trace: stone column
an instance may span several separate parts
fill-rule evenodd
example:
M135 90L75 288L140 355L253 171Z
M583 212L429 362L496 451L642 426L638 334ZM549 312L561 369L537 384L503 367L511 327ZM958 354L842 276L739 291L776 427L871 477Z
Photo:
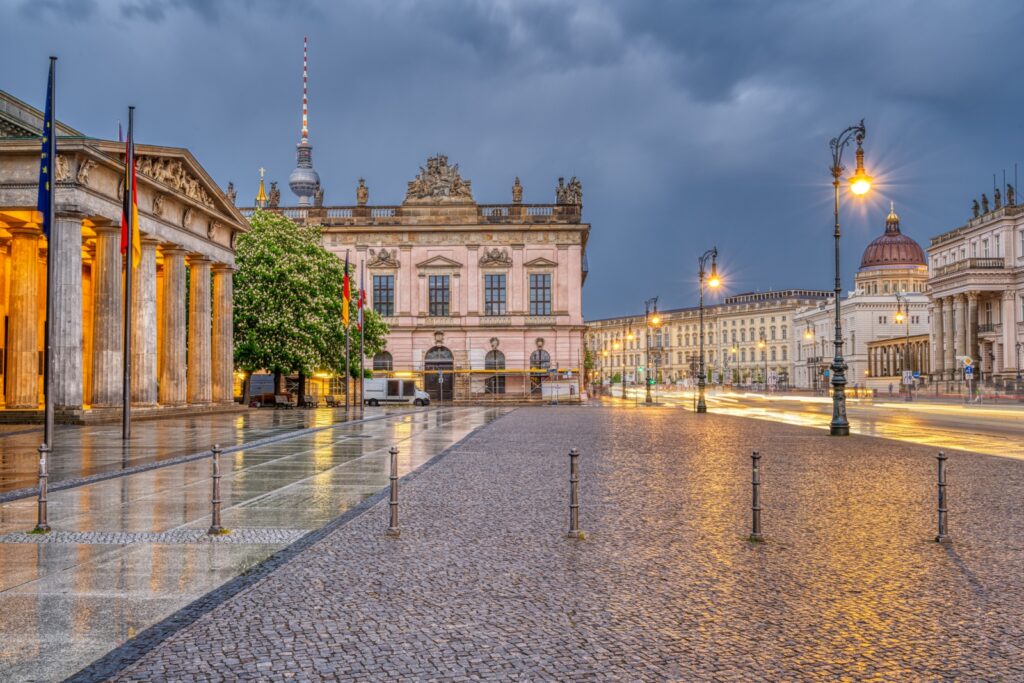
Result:
M159 340L160 372L158 399L160 404L173 406L184 405L187 399L186 390L186 268L185 259L186 251L176 246L166 246L162 248L163 260L162 330L163 334Z
M215 264L213 268L213 305L212 370L213 384L212 397L214 402L229 404L233 401L233 267L225 264Z
M8 279L7 274L9 258L9 241L7 237L0 239L0 321L7 315L7 295ZM3 376L7 371L7 369L2 361L6 359L6 348L2 334L0 334L0 386L2 386ZM0 391L0 407L4 406L6 402L6 398Z
M1009 289L1003 292L1001 317L1002 325L1003 367L1004 371L1016 370L1016 344L1017 340L1015 306L1016 295L1014 290Z
M148 406L156 405L158 399L157 380L157 348L156 277L156 256L157 240L143 238L141 245L141 259L138 267L133 270L132 290L131 369L131 400L133 404Z
M978 316L978 293L973 291L967 294L967 315L965 329L967 338L966 343L966 354L974 359L978 356L977 334Z
M99 225L94 228L96 232L96 255L93 262L93 306L92 387L91 405L95 407L111 407L121 405L123 388L123 322L122 257L120 251L120 227L112 225Z
M24 225L7 227L11 235L10 292L8 318L8 348L6 402L7 408L38 408L38 372L39 368L38 339L40 293L38 287L38 257L40 230Z
M930 315L932 335L932 345L930 350L931 356L931 370L940 377L944 368L943 357L944 352L943 347L943 307L941 299L934 299L930 308Z
M943 299L943 336L945 341L943 355L943 379L951 379L954 371L954 362L955 358L954 347L954 326L953 301L952 297L947 297Z
M967 355L966 310L966 298L963 294L955 295L954 302L954 343L955 355Z
M206 404L212 401L211 339L211 291L210 287L211 261L201 256L190 256L189 261L190 272L187 365L187 396L189 404Z
M70 211L58 211L55 220L55 250L49 250L49 256L54 258L53 269L54 284L52 342L54 376L50 379L54 408L59 409L80 409L83 404L83 349L82 260L82 213Z

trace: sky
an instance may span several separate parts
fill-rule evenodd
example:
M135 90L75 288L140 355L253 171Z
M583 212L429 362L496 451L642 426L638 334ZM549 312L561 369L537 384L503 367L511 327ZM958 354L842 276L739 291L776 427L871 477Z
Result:
M843 283L849 289L865 245L883 231L890 200L894 202L905 233L922 243L967 221L972 199L1024 170L1024 52L1019 51L1024 4L1018 1L895 0L842 3L800 0L0 0L0 88L41 109L49 54L58 55L58 118L92 136L113 138L129 104L136 106L137 140L144 143L187 147L222 187L233 180L242 205L252 205L260 167L281 184L283 204L295 201L287 185L300 135L302 40L309 36L310 137L327 204L353 205L358 178L366 178L372 204L397 204L426 157L443 152L471 180L478 203L509 203L514 176L520 176L526 203L552 203L558 178L576 176L583 182L583 218L591 224L583 313L593 319L643 311L643 300L657 295L662 309L696 304L698 255L717 245L726 294L787 288L832 289L834 280L830 139L863 118L866 124L865 160L877 186L866 199L841 196ZM843 160L852 169L852 148Z

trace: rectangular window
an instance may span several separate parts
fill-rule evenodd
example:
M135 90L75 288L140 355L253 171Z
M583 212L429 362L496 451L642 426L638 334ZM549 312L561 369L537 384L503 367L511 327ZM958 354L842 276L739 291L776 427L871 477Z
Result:
M530 275L530 287L529 314L533 316L544 315L551 315L551 275L547 273L534 273Z
M375 312L382 316L394 316L394 275L373 275L373 307Z
M446 275L432 275L428 277L429 315L434 316L448 316L450 313L450 289L449 284L450 276Z
M506 274L485 274L484 279L485 307L485 315L489 316L506 314Z

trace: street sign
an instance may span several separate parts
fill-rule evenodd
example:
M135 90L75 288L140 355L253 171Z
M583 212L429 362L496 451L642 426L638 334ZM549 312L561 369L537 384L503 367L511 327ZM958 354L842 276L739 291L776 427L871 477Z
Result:
M964 356L963 360L964 366L967 367L971 367L973 364L973 360L969 357Z
M911 370L906 370L902 372L902 384L909 385L913 384L914 378L914 374Z
M914 371L913 374L913 378L916 379L920 379L921 373L918 371Z
M967 365L964 369L964 374L967 379L971 379L973 376L973 367L969 365Z
M830 376L830 371L827 369L823 371L823 375L825 378L829 378Z

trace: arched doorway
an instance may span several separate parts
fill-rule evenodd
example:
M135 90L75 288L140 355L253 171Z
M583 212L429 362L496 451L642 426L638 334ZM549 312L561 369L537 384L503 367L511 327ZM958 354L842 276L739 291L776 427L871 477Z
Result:
M505 394L505 375L497 373L485 379L485 393L490 394ZM505 369L505 355L500 351L495 349L488 352L485 357L485 370L501 370Z
M430 396L432 400L451 400L453 396L454 373L453 372L454 364L452 352L445 346L434 346L426 352L424 368L425 370L424 389Z
M530 360L531 375L530 379L531 385L531 394L542 394L542 384L547 375L551 362L549 353L542 348L539 348L531 353Z

